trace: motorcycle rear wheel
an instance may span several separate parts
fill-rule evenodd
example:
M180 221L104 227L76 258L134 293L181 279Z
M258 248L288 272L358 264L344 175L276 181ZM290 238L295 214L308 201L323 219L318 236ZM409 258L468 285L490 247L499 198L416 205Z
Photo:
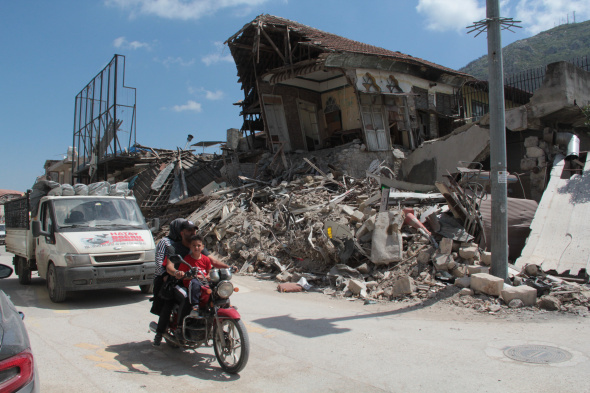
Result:
M217 359L223 370L229 373L236 374L240 372L246 365L249 357L250 347L249 338L244 324L241 320L225 319L220 322L222 332L224 339L220 339L216 325L214 333L214 351Z

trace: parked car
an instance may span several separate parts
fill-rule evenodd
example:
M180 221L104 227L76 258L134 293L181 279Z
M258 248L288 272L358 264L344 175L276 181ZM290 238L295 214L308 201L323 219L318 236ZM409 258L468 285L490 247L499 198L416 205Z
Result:
M27 332L23 321L24 315L16 310L15 306L4 292L0 289L0 392L13 393L11 392L26 393L39 392L39 384L37 371ZM9 277L12 273L13 269L6 265L0 264L0 279Z
M4 245L5 243L6 234L5 229L5 224L0 224L0 244Z

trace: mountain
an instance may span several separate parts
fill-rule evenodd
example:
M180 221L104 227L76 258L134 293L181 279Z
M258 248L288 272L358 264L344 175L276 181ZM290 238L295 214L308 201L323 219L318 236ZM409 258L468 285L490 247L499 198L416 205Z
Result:
M511 75L529 69L541 67L556 61L566 61L590 55L590 21L561 25L540 33L532 37L517 41L503 48L504 74ZM478 58L459 70L480 79L487 80L488 74L488 66L487 55Z

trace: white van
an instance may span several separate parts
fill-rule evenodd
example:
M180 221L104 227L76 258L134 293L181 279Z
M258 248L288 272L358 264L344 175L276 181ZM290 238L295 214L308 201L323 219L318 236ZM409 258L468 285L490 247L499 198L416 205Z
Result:
M46 279L49 296L53 302L63 302L68 291L109 288L138 285L145 294L150 291L155 269L155 247L153 237L133 196L46 196L41 199L37 209L30 209L28 195L22 198L8 202L5 206L7 232L6 250L14 254L13 263L21 284L30 284L31 271L38 270L39 276ZM37 212L37 216L29 218L32 210Z

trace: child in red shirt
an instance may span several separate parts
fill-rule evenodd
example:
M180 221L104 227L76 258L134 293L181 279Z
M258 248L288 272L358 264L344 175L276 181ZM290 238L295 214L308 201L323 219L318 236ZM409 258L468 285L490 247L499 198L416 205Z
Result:
M212 260L200 252L204 249L203 241L201 237L197 235L193 235L190 239L190 253L184 257L184 260L193 267L197 267L199 272L197 277L201 280L205 279L212 267ZM183 284L188 290L188 296L189 302L195 310L198 309L201 291L201 283L197 278L183 280ZM177 270L172 263L168 263L168 259L164 259L163 266L165 266L167 273L181 280L185 275L185 272L189 271L189 267L181 263ZM215 263L215 267L220 268L229 268L230 266L220 262Z

